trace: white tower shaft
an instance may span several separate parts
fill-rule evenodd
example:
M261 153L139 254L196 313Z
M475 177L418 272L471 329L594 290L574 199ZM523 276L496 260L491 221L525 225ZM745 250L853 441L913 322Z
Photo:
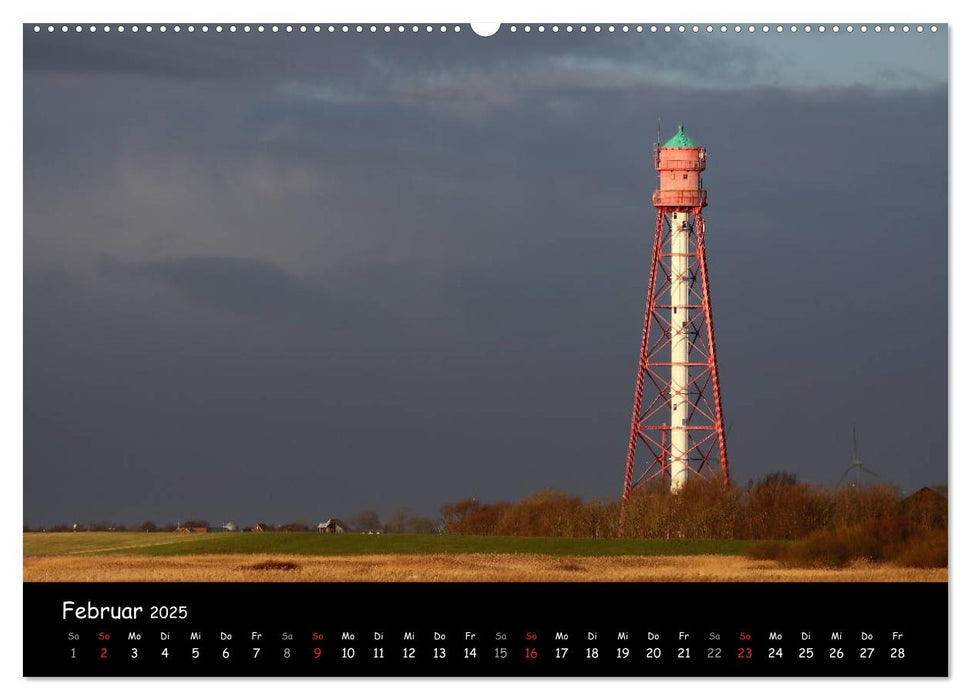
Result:
M689 437L686 429L689 405L687 401L689 374L688 304L690 280L686 278L689 267L688 248L688 213L675 212L670 215L671 245L671 291L670 295L671 311L671 410L669 459L672 493L678 493L685 485L688 474L688 451Z

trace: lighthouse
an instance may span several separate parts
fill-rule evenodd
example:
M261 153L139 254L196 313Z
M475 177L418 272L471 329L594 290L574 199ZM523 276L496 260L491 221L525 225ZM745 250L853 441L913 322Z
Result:
M690 478L708 478L727 486L730 480L715 340L705 241L705 222L702 212L707 205L707 194L701 179L707 163L707 150L694 142L680 124L677 131L667 142L654 144L654 163L658 177L652 200L656 215L627 456L622 501L622 509L636 489L658 479L666 480L672 494L681 491Z

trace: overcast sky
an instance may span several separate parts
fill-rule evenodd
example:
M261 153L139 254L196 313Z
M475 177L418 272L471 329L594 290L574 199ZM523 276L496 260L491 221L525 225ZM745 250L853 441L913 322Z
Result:
M595 499L620 496L653 223L651 146L660 118L665 139L679 123L708 150L708 252L730 461L738 483L782 469L814 482L834 483L849 464L853 422L865 464L905 490L947 480L947 33L803 35L500 34L482 39L465 28L460 34L323 34L24 33L24 510L27 523L188 519L283 521L406 507L428 514L459 498L516 499L547 486Z

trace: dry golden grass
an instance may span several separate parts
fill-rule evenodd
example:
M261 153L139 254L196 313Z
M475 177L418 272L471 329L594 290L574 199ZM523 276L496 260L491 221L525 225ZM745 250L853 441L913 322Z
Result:
M947 568L923 569L859 563L843 569L812 569L784 568L776 563L728 555L583 557L522 554L446 554L424 555L391 554L338 557L309 556L211 555L195 556L65 556L25 557L23 564L24 582L91 582L114 581L169 582L284 582L288 581L321 582L353 581L370 582L428 581L486 582L497 581L712 582L716 581L793 582L867 581L878 582L947 581Z

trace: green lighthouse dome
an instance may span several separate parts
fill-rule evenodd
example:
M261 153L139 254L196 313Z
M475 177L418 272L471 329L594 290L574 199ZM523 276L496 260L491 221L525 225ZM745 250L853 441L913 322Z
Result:
M698 145L685 134L683 125L678 124L678 128L677 133L661 146L667 148L694 148Z

